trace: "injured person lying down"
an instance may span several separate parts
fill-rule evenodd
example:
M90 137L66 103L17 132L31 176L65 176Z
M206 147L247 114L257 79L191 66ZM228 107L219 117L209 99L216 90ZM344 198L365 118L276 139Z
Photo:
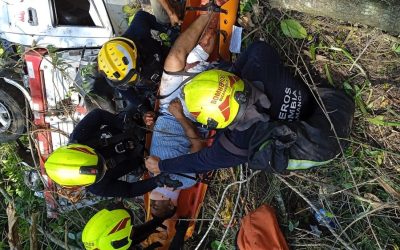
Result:
M179 98L182 98L181 94L182 82L191 75L205 70L209 65L207 60L213 49L216 41L216 31L219 15L214 13L208 13L197 18L195 22L179 36L170 51L165 61L163 73L160 86L160 115L155 124L150 151L150 155L157 157L161 160L174 158L180 156L199 151L203 148L203 143L200 139L198 132L192 121L186 117L191 117L183 107ZM180 190L191 187L195 184L195 180L182 176L171 174L171 179L181 181L183 185L176 190L169 188L157 188L152 191L150 195L151 205L151 213L155 216L163 217L163 215L176 208ZM184 174L195 178L195 174Z
M154 128L150 150L150 154L157 156L161 159L167 159L176 157L182 155L199 151L203 147L203 143L199 136L196 128L190 120L184 115L182 105L179 99L175 98L170 103L166 111L164 107L167 105L160 105L160 112L161 114L156 121ZM189 173L182 175L177 175L171 174L169 178L181 182L181 185L176 189L165 187L159 187L153 190L150 195L151 203L151 213L153 216L162 218L176 208L180 190L188 188L196 184L195 175Z

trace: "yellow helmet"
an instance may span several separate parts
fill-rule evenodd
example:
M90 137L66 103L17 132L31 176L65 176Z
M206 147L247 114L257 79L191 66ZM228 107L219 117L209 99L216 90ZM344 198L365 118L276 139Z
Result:
M132 221L130 213L124 209L117 209L111 210L103 209L95 214L87 223L83 230L82 236L82 240L85 247L88 250L100 249L101 250L111 250L115 249L122 250L129 249L132 243L131 235L132 229Z
M69 187L90 185L102 179L106 171L105 161L102 156L95 152L95 150L85 145L79 144L72 144L66 146L60 147L51 154L45 163L46 172L50 179L62 186Z
M134 42L129 39L122 37L118 37L110 40L103 45L99 52L98 57L98 62L99 72L105 76L109 84L115 87L123 89L127 88L129 84L133 84L137 81L139 77L138 72L138 54L136 46Z
M187 109L196 119L200 123L206 125L210 128L215 129L225 128L233 122L237 116L241 107L240 106L247 101L244 82L240 78L233 74L222 70L208 70L197 75L184 86L182 94L184 98Z

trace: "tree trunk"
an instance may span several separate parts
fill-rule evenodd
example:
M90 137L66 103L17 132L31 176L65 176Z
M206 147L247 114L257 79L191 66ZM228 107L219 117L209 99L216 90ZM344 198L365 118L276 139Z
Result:
M270 4L272 8L283 8L302 12L313 15L325 16L350 22L351 23L359 23L368 25L379 28L385 31L397 34L400 34L400 1L396 0L269 0Z

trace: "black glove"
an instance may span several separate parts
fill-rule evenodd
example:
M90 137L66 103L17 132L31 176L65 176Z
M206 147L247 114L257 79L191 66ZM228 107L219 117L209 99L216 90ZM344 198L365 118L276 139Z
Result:
M178 180L174 180L170 178L169 174L165 173L161 173L154 178L156 178L156 182L158 187L163 187L165 186L173 188L174 190L179 187L183 186L182 182L181 182Z
M146 131L138 126L138 120L141 121L141 115L138 113L135 114L130 111L123 111L118 114L118 120L119 118L122 122L122 128L123 132L133 135L133 139L139 140L134 142L136 142L136 143L141 141L144 139L145 133Z
M182 232L186 233L187 230L189 226L190 222L189 220L185 219L186 220L179 219L176 224L175 226L176 232Z
M189 226L189 220L180 220L175 224L176 233L170 245L169 249L172 250L178 250L183 249L185 235L187 230Z
M126 131L134 131L137 125L134 119L134 116L129 112L127 112L123 111L118 114L120 120L121 119L123 122L123 130Z
M158 227L163 227L163 224L162 224L164 220L159 218L153 218L153 219L143 224L133 226L133 231L132 244L135 245L140 243L146 239L152 234L156 232Z

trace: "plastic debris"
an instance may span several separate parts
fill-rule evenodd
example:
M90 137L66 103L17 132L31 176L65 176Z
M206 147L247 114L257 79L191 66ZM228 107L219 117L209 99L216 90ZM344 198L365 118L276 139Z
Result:
M328 212L324 209L323 210L322 208L317 211L319 212L314 213L314 215L316 219L319 223L320 225L325 226L326 226L324 222L322 221L325 220L331 228L336 228L336 226L333 220L334 216L332 213Z

